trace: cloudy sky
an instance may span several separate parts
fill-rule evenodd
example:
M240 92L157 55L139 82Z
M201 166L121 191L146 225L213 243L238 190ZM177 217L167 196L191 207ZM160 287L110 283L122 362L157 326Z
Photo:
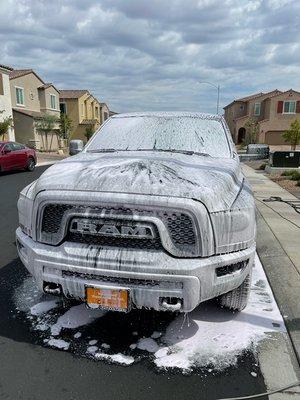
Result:
M102 101L107 102L111 109L120 112L139 110L200 110L204 112L215 112L216 102L216 88L197 82L208 81L221 86L221 106L227 105L234 98L260 91L293 88L300 91L300 44L299 39L300 1L296 0L82 0L0 0L0 63L17 68L33 68L46 82L51 81L60 89L88 89Z

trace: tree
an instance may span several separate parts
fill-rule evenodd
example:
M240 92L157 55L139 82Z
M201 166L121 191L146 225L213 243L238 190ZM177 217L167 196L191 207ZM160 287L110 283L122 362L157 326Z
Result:
M92 125L88 125L85 130L85 134L84 134L88 141L91 138L94 132L93 126Z
M282 135L285 141L290 143L291 144L291 148L292 150L296 150L297 145L299 145L300 143L300 121L297 119L290 124L290 128L283 133L283 135Z
M45 114L44 116L40 118L36 124L36 128L39 132L43 133L45 138L45 142L43 144L44 149L47 151L51 150L52 145L53 133L51 138L50 147L48 145L48 137L49 133L53 132L57 123L59 121L56 116L51 115L49 114Z
M244 144L245 145L257 143L258 139L259 129L258 121L256 119L250 118L249 118L247 122L245 124L246 133L244 141L243 140Z
M13 120L11 116L4 118L0 123L0 136L4 141L4 136L7 132L10 127L11 127ZM1 115L4 111L3 109L0 113Z
M67 114L61 113L60 117L59 128L59 137L62 139L69 139L71 128L72 130L72 121L68 116Z

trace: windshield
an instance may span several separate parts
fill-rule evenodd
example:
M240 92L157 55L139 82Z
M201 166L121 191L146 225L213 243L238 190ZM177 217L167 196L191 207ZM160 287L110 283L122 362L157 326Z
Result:
M203 153L213 157L230 157L230 150L225 131L223 126L220 121L189 116L155 117L157 116L134 116L132 117L120 117L110 119L98 132L87 146L85 151L89 152L122 150L135 151L147 150L188 152Z

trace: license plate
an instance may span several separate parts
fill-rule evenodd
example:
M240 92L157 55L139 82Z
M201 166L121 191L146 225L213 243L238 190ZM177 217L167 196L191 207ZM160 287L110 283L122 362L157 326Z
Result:
M122 311L128 311L129 307L129 293L127 289L112 289L102 288L86 287L86 301L87 305L91 308L101 308L109 310Z

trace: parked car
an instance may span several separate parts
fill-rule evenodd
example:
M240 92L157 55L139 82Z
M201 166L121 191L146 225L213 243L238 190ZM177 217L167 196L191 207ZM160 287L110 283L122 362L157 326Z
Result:
M18 204L20 226L16 233L19 256L36 281L41 291L78 299L87 303L89 307L125 311L135 308L189 312L201 302L217 297L221 305L240 311L246 306L250 290L251 274L255 251L255 207L252 192L243 174L227 125L221 116L195 113L164 113L148 113L120 114L112 117L102 126L81 152L52 166L21 192Z
M5 171L21 169L25 169L29 171L34 171L37 159L35 150L29 148L22 144L14 142L8 142L2 141L0 144L0 172Z

